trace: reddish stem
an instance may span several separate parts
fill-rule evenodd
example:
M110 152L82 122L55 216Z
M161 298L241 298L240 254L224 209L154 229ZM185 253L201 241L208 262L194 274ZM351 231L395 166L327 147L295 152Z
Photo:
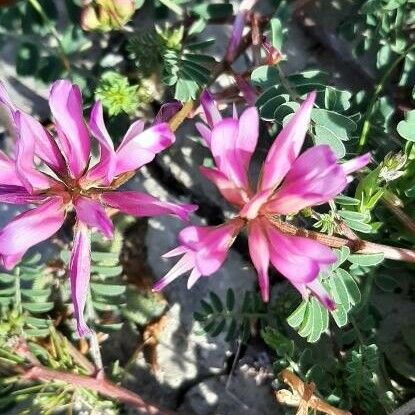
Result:
M145 401L138 395L120 386L115 385L104 378L97 378L59 371L36 365L25 371L22 377L24 380L55 382L60 381L74 386L74 388L84 388L94 390L101 394L130 405L149 415L175 415L176 413L172 411L159 408L153 404Z

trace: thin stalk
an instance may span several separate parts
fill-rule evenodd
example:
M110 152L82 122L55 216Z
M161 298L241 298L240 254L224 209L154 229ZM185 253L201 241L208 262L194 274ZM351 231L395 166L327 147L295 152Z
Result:
M289 223L280 220L274 217L269 217L269 219L274 226L283 233L295 236L300 236L315 240L325 245L335 248L340 248L347 245L353 252L363 254L383 253L385 258L389 259L415 263L415 251L413 250L374 243L359 239L355 240L352 240L335 236L331 236L302 228L297 227Z
M70 61L67 56L64 48L59 34L53 22L49 18L45 12L42 6L38 0L28 0L29 4L36 10L44 21L48 28L51 34L55 39L57 41L61 59L66 70L70 71Z
M97 378L80 375L72 373L58 371L41 366L34 366L28 369L26 368L19 368L22 373L22 379L33 381L58 382L63 382L75 388L84 388L93 390L112 399L131 405L146 414L153 415L176 415L171 411L159 408L153 404L145 401L138 395L120 386L115 385L104 378Z
M364 117L365 121L364 122L359 140L358 151L361 152L366 145L371 126L371 118L378 98L380 94L384 88L388 80L393 73L397 66L399 65L409 52L415 48L415 44L410 47L395 60L384 74L377 85L372 96L366 112Z

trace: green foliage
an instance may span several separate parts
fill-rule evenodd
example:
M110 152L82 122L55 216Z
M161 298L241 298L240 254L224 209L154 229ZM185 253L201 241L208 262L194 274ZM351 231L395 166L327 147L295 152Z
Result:
M357 125L353 118L346 114L350 107L351 93L331 86L326 86L328 82L328 77L326 73L316 70L310 70L283 77L277 68L272 66L261 66L253 71L251 77L253 84L260 88L262 92L256 103L262 119L282 124L286 122L299 105L297 101L313 90L317 91L316 107L312 113L312 134L315 144L326 144L330 146L339 158L344 157L346 150L344 142L351 140L356 136Z
M93 391L82 388L75 388L62 382L48 382L31 385L26 383L19 382L13 371L16 366L24 367L28 362L19 349L22 340L18 337L14 327L16 323L16 311L9 314L2 314L0 318L0 372L2 376L0 387L0 411L5 411L15 405L20 404L19 415L29 415L34 413L51 414L63 409L72 410L76 408L81 408L86 411L95 411L112 415L118 414L117 405ZM68 340L50 326L48 341L41 343L26 332L26 335L29 339L28 346L28 352L45 366L49 368L77 374L86 375L87 371L80 361L77 361L73 353L73 349Z
M415 110L411 110L413 111L408 111L405 115L405 120L400 121L397 126L397 131L401 137L408 141L413 142L415 141Z
M354 270L358 267L369 267L377 265L383 260L383 254L350 254L349 248L344 247L336 251L338 258L337 262L331 266L329 270L320 274L319 279L330 296L335 301L336 310L329 312L314 296L307 300L303 300L299 306L295 309L287 319L287 323L298 332L299 335L306 338L308 342L313 343L318 341L323 333L329 328L329 313L332 317L339 328L346 326L349 320L349 314L352 310L354 306L359 305L361 298L361 292L358 284L359 280L357 276L354 276ZM344 267L347 260L351 265L347 271Z
M251 325L256 321L266 318L267 314L266 306L262 301L258 294L251 292L245 292L241 305L236 306L236 300L234 291L228 288L226 299L222 300L213 292L209 292L209 300L205 299L201 301L201 307L199 311L194 313L195 320L199 322L204 332L208 333L210 336L215 337L226 332L226 341L238 338L245 342L249 338Z
M1 312L5 313L9 310L14 309L19 317L22 329L27 335L43 337L49 334L50 321L47 314L52 311L54 305L51 299L51 291L50 282L40 255L36 255L31 258L26 259L10 273L0 273L0 302Z
M163 81L166 85L175 87L175 91L174 98L183 102L195 99L202 88L209 82L210 76L210 70L215 62L214 58L201 52L206 48L211 45L214 41L211 39L201 42L196 41L192 43L186 43L181 50L167 48L163 56L164 67L163 68Z
M383 413L379 400L379 396L377 392L377 380L376 375L379 365L379 358L377 346L373 344L366 346L361 346L356 349L349 352L346 359L345 368L345 376L347 391L352 400L359 402L359 406L368 413Z
M108 71L102 75L102 76L95 91L95 96L97 100L100 100L110 116L114 116L123 112L129 115L133 115L137 110L140 104L148 102L150 98L144 89L138 85L131 85L128 78L116 72Z

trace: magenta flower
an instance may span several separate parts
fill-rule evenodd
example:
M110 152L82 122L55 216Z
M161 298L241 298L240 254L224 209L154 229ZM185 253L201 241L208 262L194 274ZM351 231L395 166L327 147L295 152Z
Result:
M176 140L167 123L159 123L145 130L143 121L136 121L129 128L116 151L104 124L102 106L98 101L92 108L88 130L83 118L81 93L78 87L64 80L53 83L50 92L49 104L55 122L56 136L52 136L39 122L13 105L2 84L0 82L0 101L10 111L17 138L15 155L10 157L0 151L0 202L15 204L34 204L35 207L18 216L0 231L0 264L9 270L18 263L29 248L49 238L60 229L69 210L74 209L77 218L74 233L74 241L69 267L70 282L78 333L82 336L89 332L83 316L90 274L90 229L98 229L107 239L113 236L113 224L106 211L107 207L118 209L122 212L140 217L173 214L184 220L197 208L192 205L179 205L163 202L147 194L129 191L115 191L123 174L133 172L154 159L155 155L170 146ZM100 151L99 161L91 167L91 148L90 132L96 138Z
M238 233L246 226L248 231L249 251L253 264L257 271L261 294L264 301L269 301L269 284L268 271L270 263L296 287L305 298L312 292L328 309L334 309L334 304L317 278L320 271L336 261L336 257L330 248L314 240L285 234L273 225L272 219L281 215L294 214L304 208L325 203L343 191L351 179L348 175L368 164L371 155L366 154L340 165L330 147L326 145L315 146L300 154L309 124L316 93L311 93L276 138L264 162L256 190L254 192L248 177L250 161L257 144L259 129L259 119L256 107L247 108L239 118L222 118L212 98L205 92L202 97L202 104L208 126L198 122L197 127L206 144L211 150L216 166L212 168L200 167L201 173L216 185L223 197L239 211L237 217L222 225L215 227L191 226L184 229L179 236L180 246L166 254L165 257L183 255L179 262L155 286L155 290L160 290L176 278L191 270L188 287L192 286L200 277L210 275L217 271L226 259L228 251Z

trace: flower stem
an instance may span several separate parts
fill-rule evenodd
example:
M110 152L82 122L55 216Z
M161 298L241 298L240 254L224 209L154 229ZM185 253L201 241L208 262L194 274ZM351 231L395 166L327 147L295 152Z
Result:
M28 0L30 5L37 11L44 21L48 28L52 36L54 37L58 44L59 51L60 57L65 68L68 72L70 69L70 61L66 55L60 36L53 22L49 18L45 12L42 6L38 0Z
M411 50L415 48L415 45L413 45L407 49L407 50L397 57L397 59L390 65L388 69L384 74L377 85L372 96L365 115L365 119L359 140L358 148L358 152L361 152L364 148L367 142L368 137L371 127L371 120L377 100L380 94L384 88L388 80L393 73L396 68L402 61Z
M353 252L363 254L383 253L385 258L395 260L410 262L415 262L415 251L413 250L374 243L359 239L351 240L335 236L331 236L302 228L297 227L291 224L282 221L274 217L270 217L271 222L277 229L286 234L304 237L315 240L321 243L334 248L341 248L343 245L349 247Z
M176 415L172 411L161 409L151 403L147 402L138 395L120 386L114 384L103 378L97 378L54 370L40 365L34 366L28 369L24 368L19 368L23 373L22 378L26 380L36 381L57 382L64 382L74 387L90 389L118 401L131 405L146 414L157 415Z

